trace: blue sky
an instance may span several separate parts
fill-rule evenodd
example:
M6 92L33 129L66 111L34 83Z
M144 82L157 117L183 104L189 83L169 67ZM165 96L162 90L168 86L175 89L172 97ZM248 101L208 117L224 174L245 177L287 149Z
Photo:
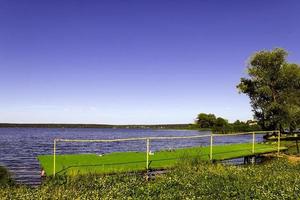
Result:
M236 87L241 76L246 76L245 69L250 55L256 51L278 47L286 48L290 54L288 58L290 62L300 63L300 1L269 0L259 1L234 0L224 1L209 0L197 1L129 1L54 1L29 1L0 0L0 122L47 123L95 123L126 124L191 123L199 112L212 113L227 118L231 121L238 119L245 120L253 117L247 96L238 94Z

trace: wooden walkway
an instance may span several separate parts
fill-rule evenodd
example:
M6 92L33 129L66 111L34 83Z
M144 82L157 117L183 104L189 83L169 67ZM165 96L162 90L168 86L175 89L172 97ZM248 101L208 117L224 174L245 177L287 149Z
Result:
M210 161L208 160L216 161L229 160L238 158L253 157L264 154L286 150L286 147L278 147L277 145L265 144L261 144L259 143L254 145L251 143L243 143L241 144L219 145L211 147L209 146L203 146L170 150L159 151L154 153L153 155L146 155L145 152L117 152L103 155L89 154L80 154L56 155L55 170L55 174L65 174L72 175L93 173L102 174L106 174L122 172L145 171L148 169L166 169L174 167L180 162L184 161L184 159L195 158L205 161ZM53 162L54 158L53 155L42 155L37 157L41 166L48 176L53 175L54 171L53 166Z

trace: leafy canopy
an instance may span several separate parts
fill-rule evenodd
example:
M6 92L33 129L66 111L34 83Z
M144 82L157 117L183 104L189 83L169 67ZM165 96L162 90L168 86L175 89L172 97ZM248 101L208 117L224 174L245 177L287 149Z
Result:
M288 54L285 50L278 48L271 51L260 51L254 54L251 58L247 70L249 77L247 78L242 78L238 86L237 87L240 92L248 95L253 109L255 118L256 118L263 129L282 129L285 127L289 127L291 131L299 125L300 107L300 69L299 65L289 63L285 60Z

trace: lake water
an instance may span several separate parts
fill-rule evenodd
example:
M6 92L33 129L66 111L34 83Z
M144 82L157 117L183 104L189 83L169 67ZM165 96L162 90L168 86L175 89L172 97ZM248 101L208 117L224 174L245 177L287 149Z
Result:
M74 139L111 139L135 137L177 136L205 135L211 133L208 131L177 130L162 130L140 129L90 129L86 128L68 129L40 128L0 128L0 164L8 168L17 182L33 185L40 184L41 180L40 175L40 167L36 157L39 155L52 154L53 148L53 142L54 138ZM90 153L102 154L119 151L146 151L146 141L128 141L126 142L100 143L66 143L60 142L57 146L57 154ZM156 151L164 149L170 149L204 145L209 145L209 137L205 138L151 141L151 151ZM224 144L235 143L252 142L252 135L245 135L241 136L217 137L214 140L214 144ZM262 135L256 135L256 142L262 141Z

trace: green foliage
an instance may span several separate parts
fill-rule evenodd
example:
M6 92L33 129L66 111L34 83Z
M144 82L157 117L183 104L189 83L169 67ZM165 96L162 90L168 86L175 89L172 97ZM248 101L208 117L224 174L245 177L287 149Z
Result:
M198 124L200 128L209 128L213 127L216 121L216 116L213 114L200 113L200 115L199 113L196 120L196 124Z
M14 183L10 176L10 174L8 170L2 166L0 166L0 186L3 185L12 185Z
M223 134L235 132L244 132L257 131L261 130L260 126L256 123L253 123L253 121L249 120L247 122L243 122L238 120L237 121L233 123L229 123L228 120L221 117L217 117L213 114L200 113L197 117L195 126L197 126L201 128L208 128L212 130L213 132L218 133L223 133Z
M257 131L261 130L260 126L255 122L253 122L250 120L246 122L241 121L237 120L235 122L229 125L229 128L231 132L240 132L238 131L245 132Z
M276 199L299 199L300 195L300 164L294 165L290 164L285 160L275 160L261 165L235 166L205 163L195 159L191 161L187 160L178 166L173 170L164 175L157 176L155 181L146 181L141 174L122 174L110 176L106 175L102 176L91 175L71 177L59 177L47 180L44 184L37 188L32 188L24 186L9 186L0 188L0 199L20 199L24 200L31 199L129 199L231 199L263 199L267 200Z
M213 130L214 132L223 133L227 133L229 129L229 125L228 120L224 119L225 118L218 117L215 122L213 126Z
M240 84L237 86L240 92L247 94L250 98L251 103L255 116L258 120L262 128L268 130L283 129L284 127L288 127L292 130L298 126L300 121L300 69L299 65L291 64L286 61L287 53L285 50L276 48L272 51L261 51L254 54L250 60L248 67L248 72L249 78L242 78Z

